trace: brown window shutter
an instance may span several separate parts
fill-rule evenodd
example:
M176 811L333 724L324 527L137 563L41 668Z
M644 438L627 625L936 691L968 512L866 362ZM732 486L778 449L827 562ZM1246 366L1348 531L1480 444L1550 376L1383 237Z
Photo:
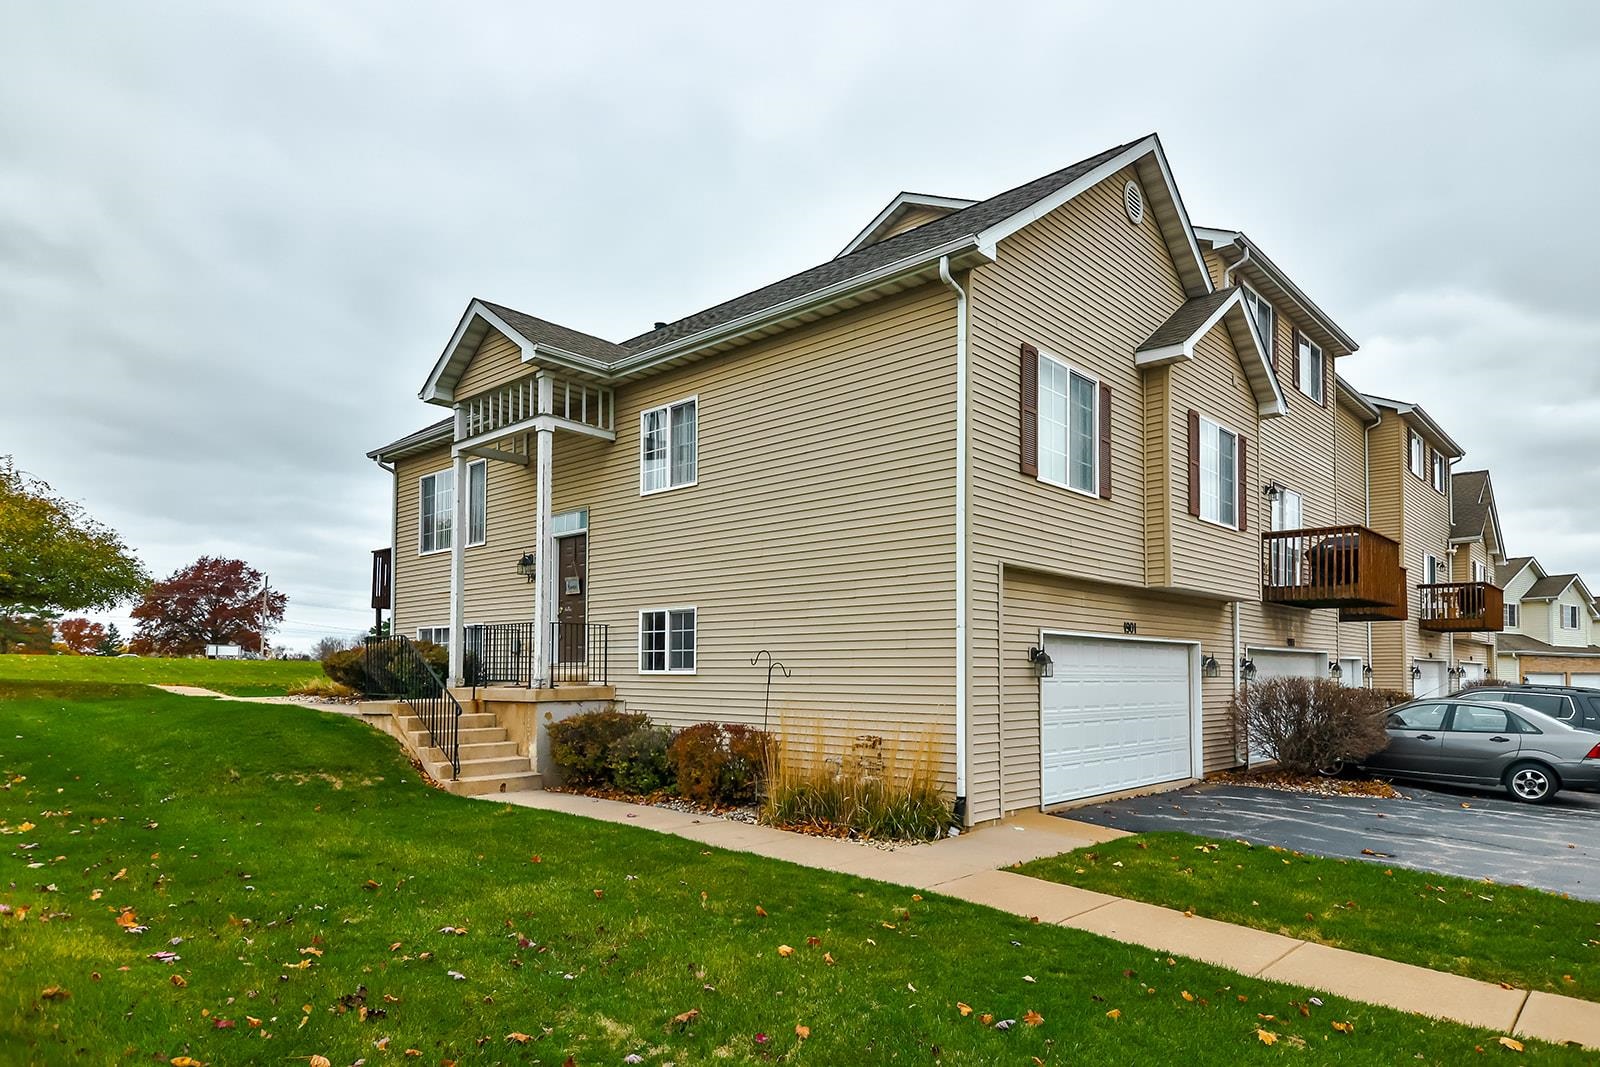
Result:
M1188 514L1198 518L1201 514L1200 497L1200 417L1197 410L1189 409L1188 417Z
M1302 388L1300 365L1298 356L1300 349L1300 332L1296 327L1291 334L1291 350L1290 354L1292 381L1296 388Z
M1023 342L1020 347L1019 435L1020 439L1019 468L1022 474L1037 477L1038 473L1038 372L1039 358L1037 348Z
M1248 453L1249 439L1242 434L1237 437L1237 472L1236 481L1238 525L1241 531L1247 531L1249 527L1249 503L1251 498L1248 489L1250 482L1248 471Z
M1109 499L1112 495L1112 426L1111 422L1112 402L1112 391L1109 385L1102 383L1099 388L1098 439L1098 491L1101 498Z

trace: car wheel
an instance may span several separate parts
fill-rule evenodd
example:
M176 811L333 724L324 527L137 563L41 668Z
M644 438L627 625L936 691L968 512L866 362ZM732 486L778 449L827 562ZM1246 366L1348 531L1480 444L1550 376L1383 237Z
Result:
M1318 767L1318 774L1324 777L1331 778L1335 778L1341 776L1344 772L1346 768L1346 763L1342 760L1332 760L1326 764Z
M1513 800L1530 803L1542 803L1548 801L1558 791L1559 783L1553 771L1540 763L1524 762L1515 765L1508 770L1505 779L1506 789Z

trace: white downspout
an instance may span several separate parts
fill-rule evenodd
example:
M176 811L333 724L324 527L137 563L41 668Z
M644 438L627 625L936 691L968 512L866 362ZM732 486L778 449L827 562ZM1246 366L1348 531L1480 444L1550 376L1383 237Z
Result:
M1371 527L1371 498L1370 433L1375 423L1365 423L1363 427L1364 505L1364 525ZM1363 666L1374 670L1374 683L1376 679L1373 665L1373 623L1369 621L1366 625L1366 658ZM1367 679L1363 678L1363 684Z
M1227 288L1231 286L1234 273L1239 269L1251 261L1251 250L1249 244L1241 241L1244 252L1240 259L1227 267L1224 271L1222 288Z
M1231 604L1231 612L1233 651L1232 673L1234 681L1235 700L1242 690L1240 675L1240 665L1243 659L1239 602L1234 600ZM1250 768L1250 755L1249 736L1247 731L1244 738L1245 746L1245 767Z
M956 295L956 459L955 514L956 518L955 585L956 700L955 717L956 767L956 810L962 826L971 824L971 816L967 808L968 650L968 514L967 509L968 475L967 463L968 453L968 294L955 280L950 270L949 255L944 255L939 260L939 277Z

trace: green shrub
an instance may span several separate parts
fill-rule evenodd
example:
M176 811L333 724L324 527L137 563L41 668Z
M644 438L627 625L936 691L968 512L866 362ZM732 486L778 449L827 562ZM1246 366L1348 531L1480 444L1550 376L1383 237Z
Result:
M772 747L771 736L763 731L739 724L726 725L712 722L698 724L683 729L673 738L668 755L679 793L689 800L709 806L724 806L754 803L760 798Z
M673 733L664 726L644 725L612 743L607 756L607 766L613 783L618 789L635 794L649 794L657 792L672 784L672 770L667 754Z
M611 751L617 742L649 725L645 715L606 709L580 713L550 724L548 729L552 760L566 775L569 782L580 785L607 785L612 783L610 761Z
M366 697L399 697L429 695L425 691L428 687L415 671L401 669L394 665L399 645L382 642L372 645L370 654L365 646L332 653L323 661L323 670L330 680ZM420 641L411 643L438 678L444 679L448 671L448 650L445 646Z

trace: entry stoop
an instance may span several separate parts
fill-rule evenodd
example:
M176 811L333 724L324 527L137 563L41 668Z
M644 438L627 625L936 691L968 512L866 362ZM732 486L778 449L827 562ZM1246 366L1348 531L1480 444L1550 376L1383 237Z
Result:
M395 725L405 746L424 766L428 773L448 791L462 796L479 796L541 788L541 776L534 771L529 756L518 754L518 746L493 713L478 711L476 701L462 701L463 713L459 721L460 775L454 778L451 765L440 750L431 746L421 720L402 705L394 710Z

